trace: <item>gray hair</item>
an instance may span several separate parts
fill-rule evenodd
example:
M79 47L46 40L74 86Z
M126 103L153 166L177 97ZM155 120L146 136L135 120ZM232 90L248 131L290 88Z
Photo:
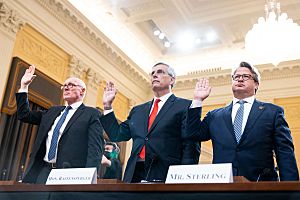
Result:
M159 65L162 65L167 66L167 71L168 75L170 75L173 79L174 77L174 82L171 86L171 88L173 88L175 84L176 78L176 74L174 68L165 63L161 62L157 63L152 67L155 67Z

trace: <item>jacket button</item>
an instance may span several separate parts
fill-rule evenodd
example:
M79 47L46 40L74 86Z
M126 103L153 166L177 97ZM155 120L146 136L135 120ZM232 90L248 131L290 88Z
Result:
M148 137L147 138L146 136L145 141L148 141Z

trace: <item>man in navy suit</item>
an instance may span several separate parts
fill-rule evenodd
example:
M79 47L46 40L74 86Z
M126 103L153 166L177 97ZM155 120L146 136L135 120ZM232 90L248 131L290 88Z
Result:
M200 116L201 108L197 104L202 101L203 91L199 89L201 82L196 85L194 96L193 104L188 111L187 134L189 138L193 138L202 141L212 140L213 148L213 163L232 163L234 176L243 176L252 181L275 181L279 179L274 166L274 157L276 157L279 173L280 181L295 181L299 180L299 176L294 153L294 148L290 131L284 116L284 112L282 108L270 103L261 102L255 99L255 95L260 83L260 74L256 68L245 62L241 62L238 68L234 69L232 75L232 89L234 97L232 102L229 106L208 112L204 119L200 121Z
M39 125L37 136L30 155L30 159L23 178L23 182L41 184L45 183L50 172L54 168L70 168L99 167L103 152L103 132L100 120L100 112L95 108L84 106L83 101L86 91L86 87L83 81L77 78L72 77L67 79L62 87L64 100L67 102L68 106L55 106L51 107L46 111L34 111L30 109L28 98L28 87L36 75L34 75L35 70L35 66L29 66L21 80L21 86L19 91L16 95L18 114L18 119L24 122Z
M101 118L102 125L111 140L115 142L133 140L133 144L131 154L129 158L123 180L126 182L157 181L165 181L168 169L170 165L190 164L198 164L200 150L198 142L194 142L183 138L183 132L185 129L186 112L191 103L190 100L179 98L172 94L171 89L175 82L175 72L171 67L163 63L158 63L152 67L151 80L154 97L153 100L134 107L129 114L127 120L119 124L112 109L112 103L116 94L116 88L112 82L107 82L103 97L104 110L104 114Z

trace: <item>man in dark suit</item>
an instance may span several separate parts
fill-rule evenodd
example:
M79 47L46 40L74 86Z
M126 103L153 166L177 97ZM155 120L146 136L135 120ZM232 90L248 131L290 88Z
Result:
M158 63L152 69L151 78L152 88L154 95L153 100L134 107L131 111L126 121L119 124L112 110L112 103L116 94L116 89L112 82L108 82L105 89L103 97L104 110L104 114L101 118L102 125L111 140L115 142L133 140L133 144L131 154L127 164L123 180L126 182L157 181L165 181L168 169L170 165L190 164L198 164L200 150L199 144L189 140L184 140L182 137L185 126L186 112L192 101L176 97L171 91L171 87L175 84L175 74L173 69L166 64L162 63Z
M100 115L99 111L94 108L88 107L83 104L83 100L86 91L86 87L83 81L77 78L71 78L67 79L62 87L63 91L63 97L69 106L55 106L51 107L46 111L33 111L29 109L28 92L28 86L35 77L34 73L35 67L31 66L26 71L21 80L21 86L19 91L16 96L18 111L18 119L24 122L39 125L37 136L30 155L30 160L23 178L23 182L32 183L37 183L41 184L45 183L52 168L71 168L98 167L102 157L103 149L103 130L99 119Z
M213 163L232 163L234 176L243 176L252 181L275 181L279 179L274 166L274 159L273 152L275 154L281 181L294 181L299 180L299 176L294 153L294 148L290 131L284 116L284 112L282 108L270 103L260 102L254 98L260 82L260 76L258 70L246 62L241 62L239 67L233 70L232 77L232 89L234 97L232 102L229 106L208 112L203 120L199 122L201 109L195 104L202 101L200 95L202 91L197 88L202 84L199 82L195 88L193 105L188 111L188 118L187 133L189 137L203 141L212 140L213 148Z

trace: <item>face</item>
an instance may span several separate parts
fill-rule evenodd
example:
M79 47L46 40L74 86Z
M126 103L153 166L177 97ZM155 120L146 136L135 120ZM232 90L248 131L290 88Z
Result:
M85 90L85 89L82 84L78 79L74 78L70 78L68 79L67 79L62 87L63 93L63 99L68 102L69 105L79 101L82 101L84 96Z
M114 151L113 150L113 145L105 145L105 151L110 152Z
M171 85L174 83L175 79L169 75L167 71L168 67L164 65L160 64L162 65L158 65L152 68L151 76L152 90L155 92L161 92L162 94L163 95L169 93L171 89Z
M255 94L255 90L257 90L259 84L253 80L253 75L249 69L245 67L238 67L236 71L234 75L233 74L235 80L232 80L232 89L234 96L235 97L239 99L243 99L254 95Z

